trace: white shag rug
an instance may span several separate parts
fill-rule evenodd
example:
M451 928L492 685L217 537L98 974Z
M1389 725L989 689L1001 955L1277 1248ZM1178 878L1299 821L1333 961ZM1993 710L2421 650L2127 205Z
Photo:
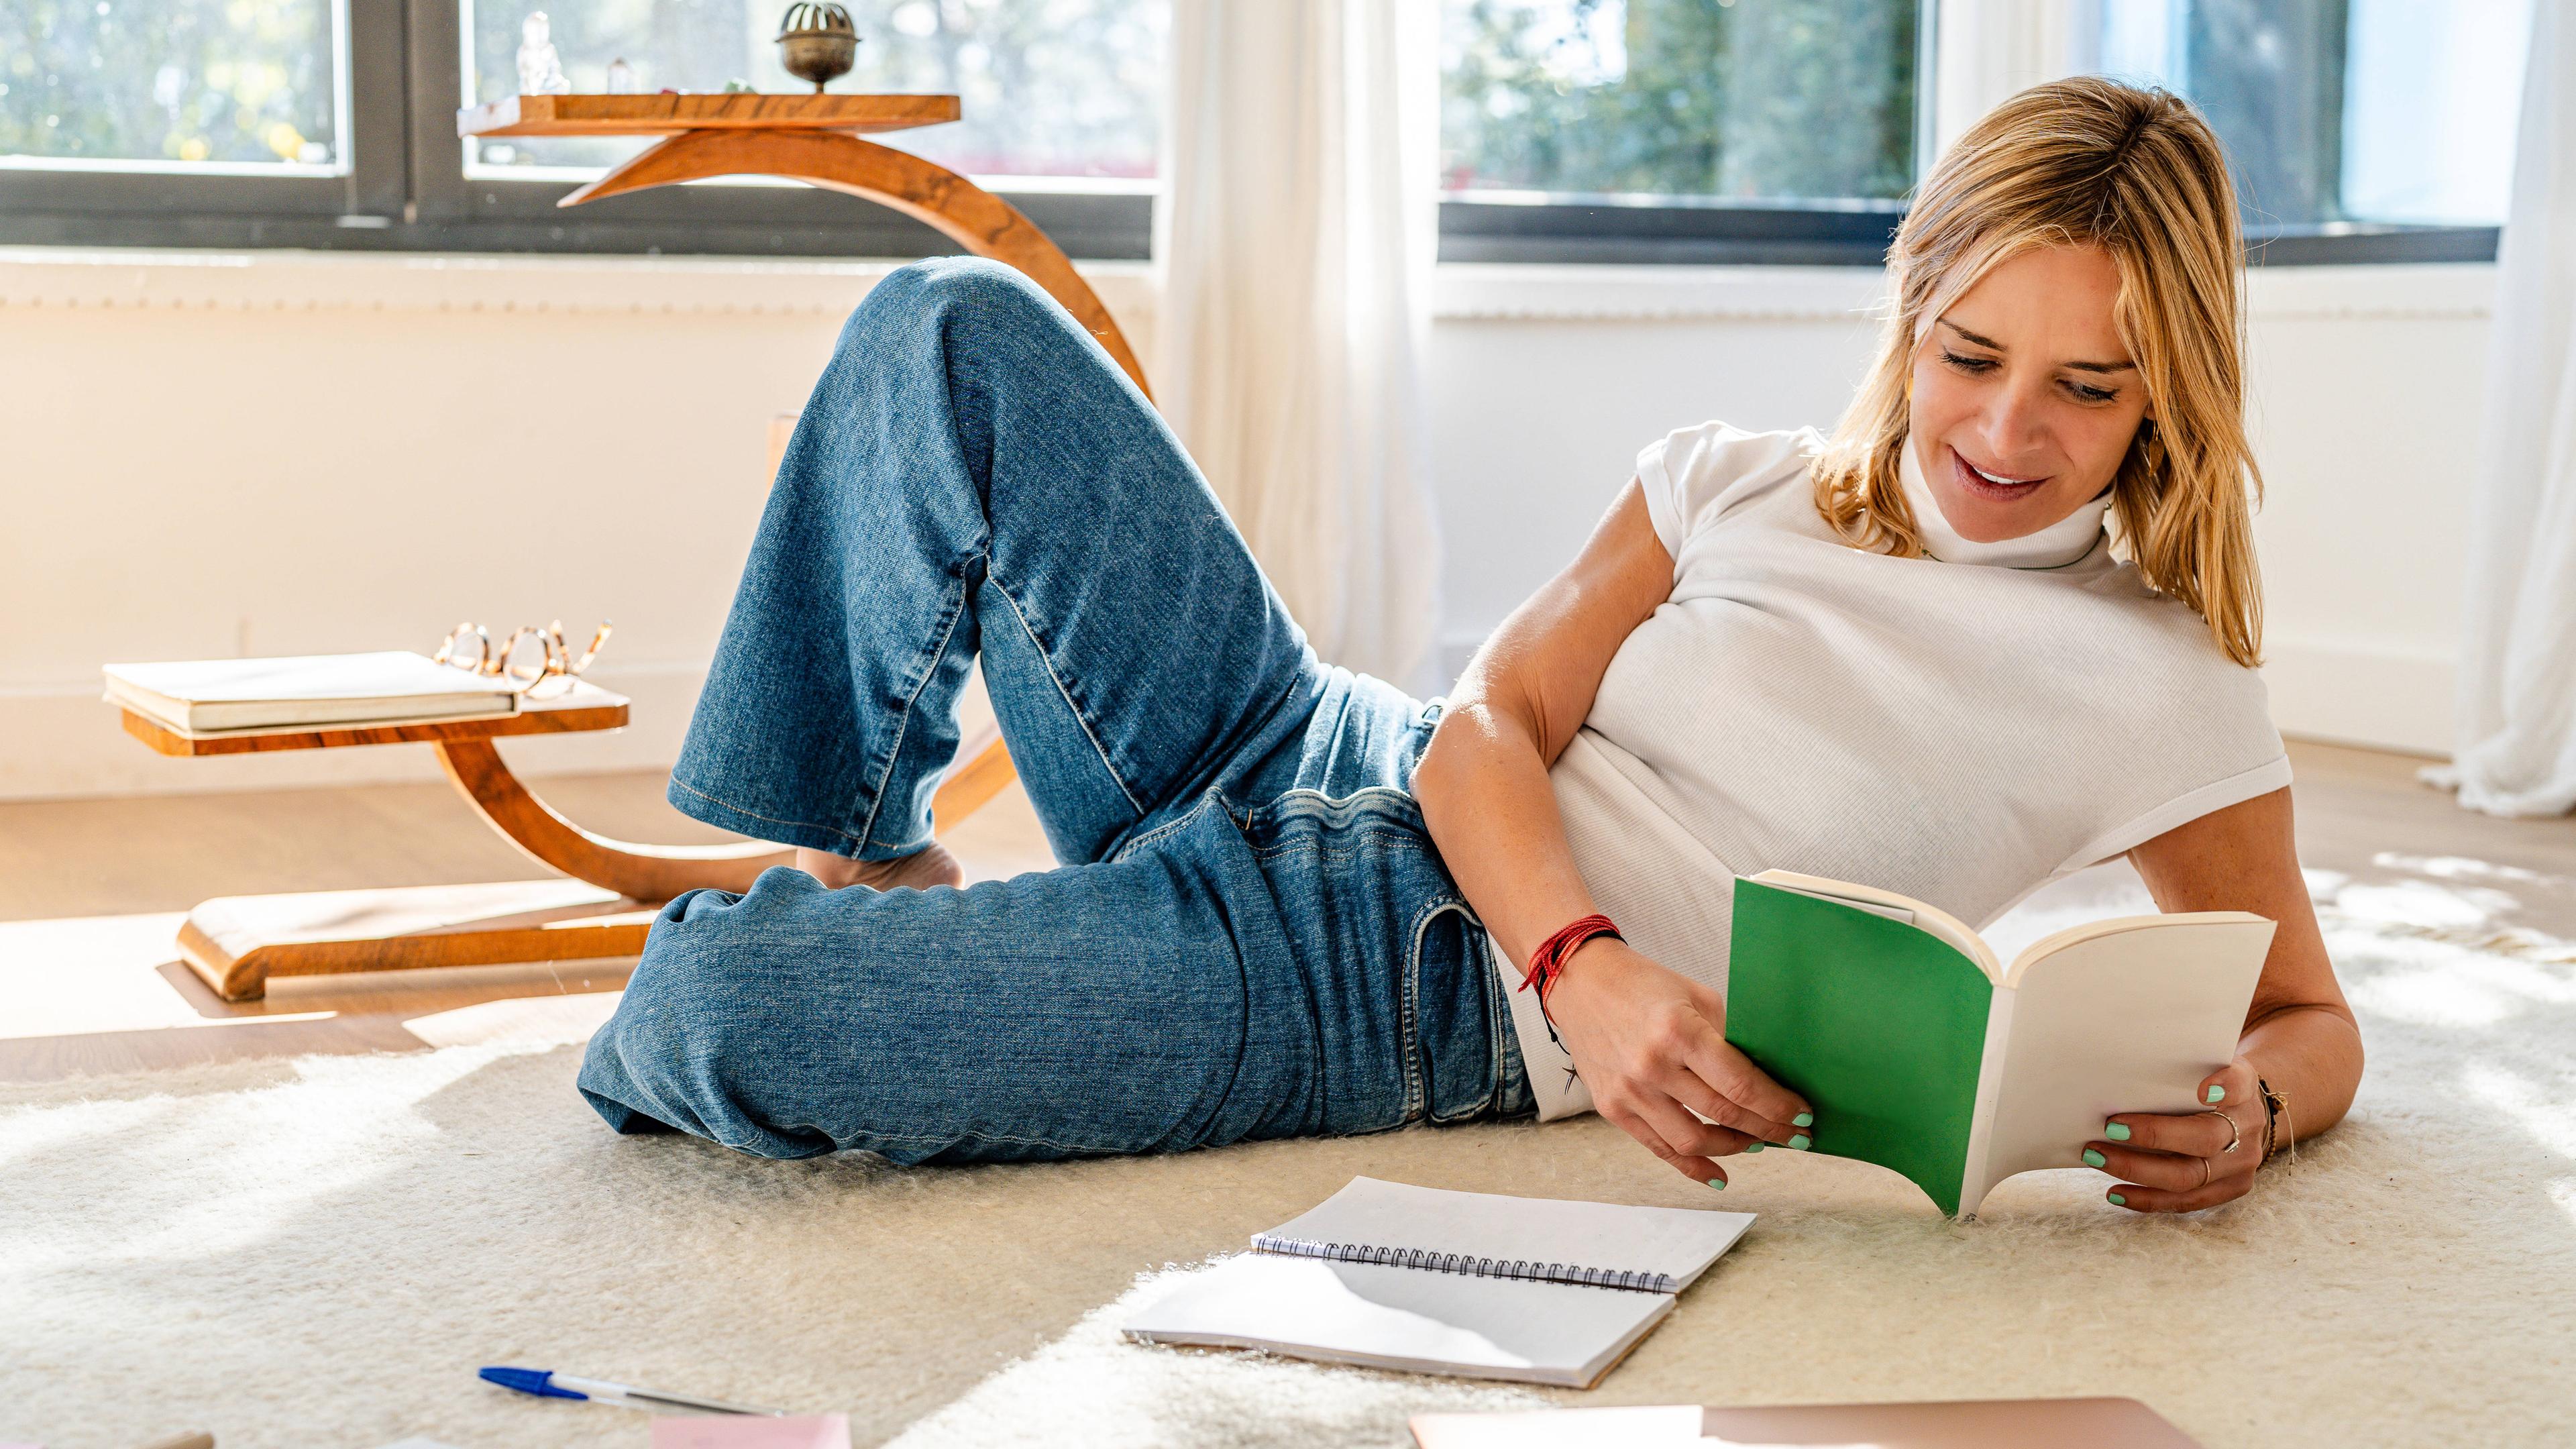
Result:
M1675 1177L1598 1119L1256 1145L1172 1158L950 1170L897 1170L863 1157L771 1164L685 1138L616 1138L573 1093L578 1045L608 999L493 1003L506 1039L415 1054L227 1066L0 1091L0 1437L71 1449L124 1449L188 1427L212 1428L222 1449L369 1449L417 1435L466 1449L644 1443L639 1414L510 1396L475 1380L478 1364L531 1365L809 1411L848 1410L860 1444L1401 1445L1410 1412L1549 1403L1766 1402L2115 1394L2142 1398L2211 1446L2576 1444L2576 945L2488 927L2475 889L2323 883L2329 942L2364 1023L2371 1065L2356 1113L2245 1202L2192 1219L2144 1219L2105 1206L2100 1175L2078 1170L2015 1179L1972 1225L1946 1222L1912 1187L1875 1168L1779 1151L1736 1161L1723 1199ZM1758 1211L1752 1232L1597 1391L1556 1393L1125 1344L1115 1334L1122 1312L1155 1284L1320 1200L1358 1172L1456 1188ZM2002 936L2131 906L2098 893L2027 914Z

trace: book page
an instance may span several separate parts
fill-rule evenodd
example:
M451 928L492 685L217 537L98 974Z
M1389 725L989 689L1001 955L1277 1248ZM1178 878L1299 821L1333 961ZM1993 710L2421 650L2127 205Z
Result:
M1379 1368L1588 1387L1674 1306L1671 1294L1487 1278L1413 1269L1253 1253L1233 1258L1191 1278L1121 1326L1128 1336L1152 1343L1265 1349L1300 1357Z
M2241 911L2130 918L2044 940L2014 968L2019 976L1982 1164L1963 1196L1962 1210L1971 1211L1987 1189L2011 1174L2041 1168L2076 1167L2084 1143L2101 1138L2106 1117L2121 1112L2185 1113L2204 1108L2196 1093L2201 1079L2232 1060L2273 933L2273 922Z
M1505 1263L1559 1264L1619 1273L1669 1277L1671 1292L1688 1285L1736 1241L1755 1218L1748 1213L1650 1207L1452 1191L1359 1177L1318 1207L1253 1238L1254 1247L1275 1251L1278 1243L1334 1244L1446 1254Z

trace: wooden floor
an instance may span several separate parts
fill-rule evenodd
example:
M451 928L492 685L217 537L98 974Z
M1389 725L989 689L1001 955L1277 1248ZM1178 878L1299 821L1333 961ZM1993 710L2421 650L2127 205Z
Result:
M0 805L0 1081L28 1081L207 1061L352 1051L419 1050L511 1030L534 1012L603 1014L631 964L623 961L278 980L264 1001L224 1004L176 962L170 940L187 908L212 895L542 879L547 872L518 855L441 784ZM2302 862L2364 882L2418 881L2471 898L2504 923L2576 938L2576 820L2505 821L2472 814L2413 778L2419 759L2330 746L2293 744ZM546 780L542 792L572 819L621 838L688 843L727 838L668 809L659 774L620 774ZM1028 801L1016 787L947 837L976 878L1002 877L1052 864Z

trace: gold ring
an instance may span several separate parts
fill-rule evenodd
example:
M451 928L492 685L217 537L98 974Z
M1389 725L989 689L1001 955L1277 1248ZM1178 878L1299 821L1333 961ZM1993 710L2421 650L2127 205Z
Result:
M2213 1108L2205 1110L2206 1114L2219 1116L2230 1127L2231 1141L2220 1151L2224 1153L2232 1153L2238 1150L2241 1143L2241 1130L2232 1117L2222 1111Z
M2212 1178L2211 1161L2208 1157L2200 1158L2204 1173L2203 1182L2199 1185L2203 1190L2209 1185Z

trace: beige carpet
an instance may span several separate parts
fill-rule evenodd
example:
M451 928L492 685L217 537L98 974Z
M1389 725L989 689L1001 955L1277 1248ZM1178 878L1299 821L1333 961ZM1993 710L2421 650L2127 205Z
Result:
M1409 1411L1543 1402L1538 1392L1120 1344L1113 1327L1141 1277L1230 1249L1364 1172L1440 1186L1758 1211L1753 1231L1619 1370L1582 1402L1743 1402L2106 1393L2140 1396L2211 1445L2553 1445L2576 1440L2576 947L2487 929L2478 885L2344 888L2325 880L2332 945L2363 1018L2373 1061L2359 1111L2250 1202L2195 1219L2140 1219L2101 1204L2102 1178L2081 1170L2016 1179L1973 1225L1946 1223L1908 1186L1872 1168L1778 1151L1741 1161L1722 1200L1671 1175L1598 1120L1434 1131L1061 1166L901 1172L864 1159L769 1164L686 1139L618 1139L571 1092L577 1046L605 999L497 1002L448 1025L479 1042L410 1056L318 1058L9 1090L0 1100L0 1441L122 1449L187 1426L212 1427L224 1448L365 1449L419 1434L462 1448L643 1443L640 1415L510 1397L473 1379L479 1363L531 1364L808 1410L849 1410L862 1444L1400 1444ZM2100 914L2127 885L2107 876L2033 914Z

